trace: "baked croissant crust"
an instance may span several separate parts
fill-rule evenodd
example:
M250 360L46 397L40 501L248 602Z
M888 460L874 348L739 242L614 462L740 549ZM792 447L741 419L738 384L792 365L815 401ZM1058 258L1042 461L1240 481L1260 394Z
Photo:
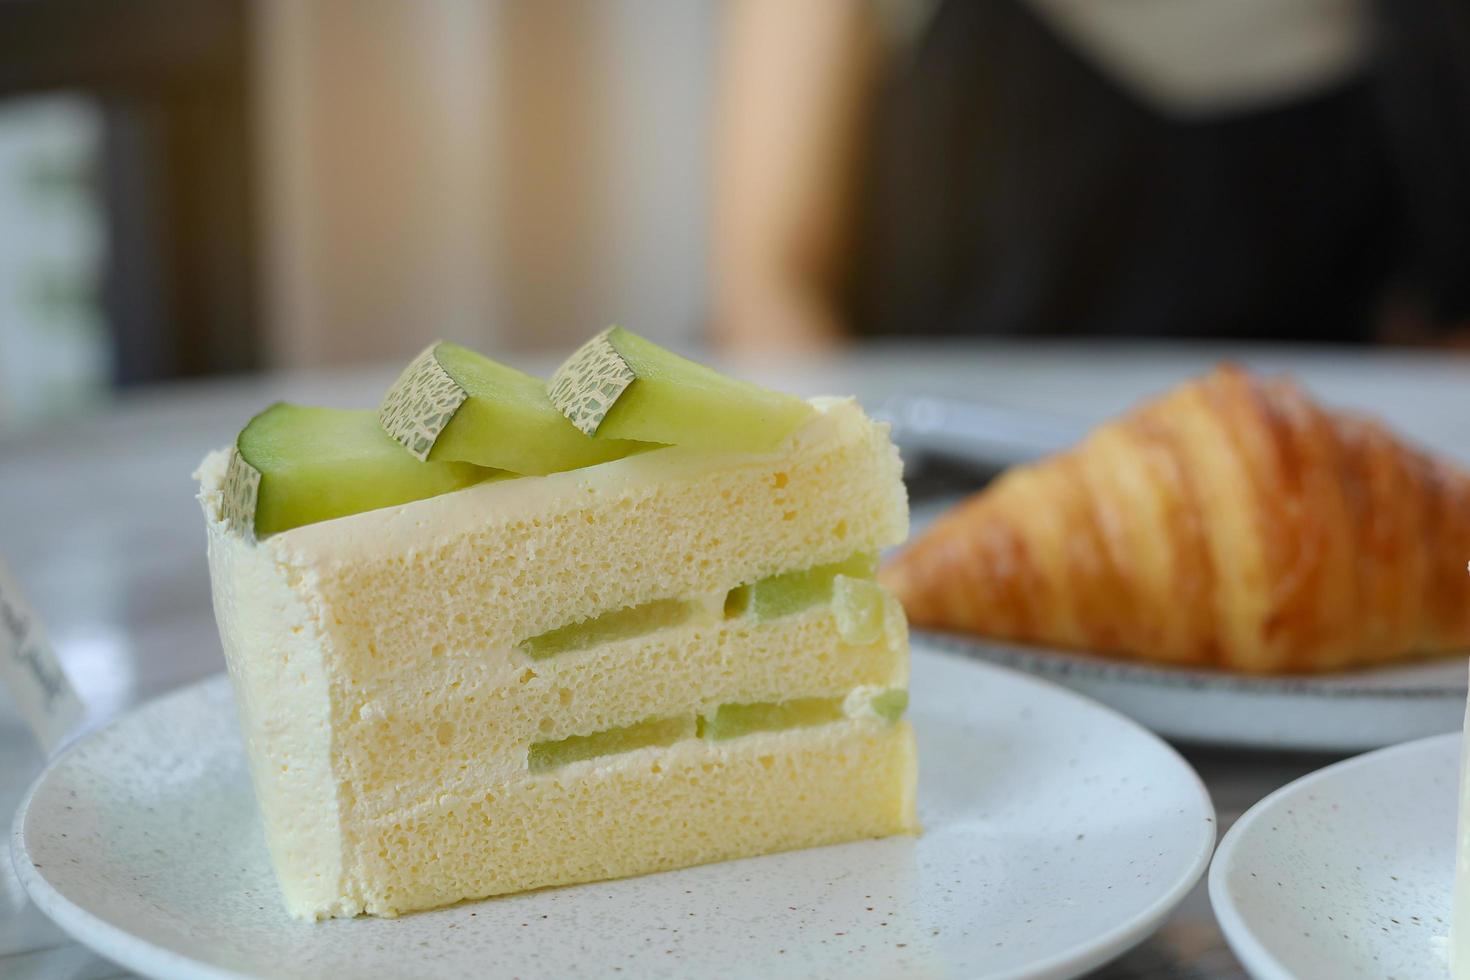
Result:
M1470 475L1416 450L1374 421L1322 409L1288 379L1257 380L1240 368L1226 365L1098 428L1075 448L1032 465L1015 468L941 518L880 574L917 625L1184 665L1208 665L1257 674L1322 671L1425 653L1470 649Z

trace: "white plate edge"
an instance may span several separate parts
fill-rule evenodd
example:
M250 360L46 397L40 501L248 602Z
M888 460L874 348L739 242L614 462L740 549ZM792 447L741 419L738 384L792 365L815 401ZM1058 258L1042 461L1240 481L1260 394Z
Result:
M1160 735L1112 706L1045 676L992 661L971 656L933 641L933 634L919 633L911 637L911 644L938 658L992 669L1052 690L1053 694L1084 703L1163 749L1188 776L1202 806L1210 832L1202 837L1202 845L1188 871L1170 892L1162 896L1133 922L1121 925L1096 940L1096 950L1069 958L1064 954L1037 963L1025 970L1006 975L996 980L1064 980L1076 977L1113 961L1148 938L1199 882L1212 862L1219 839L1218 813L1208 789L1197 771L1179 751Z
M1424 751L1433 742L1463 740L1462 733L1442 733L1370 751L1320 768L1282 786L1257 802L1241 816L1219 842L1210 866L1207 888L1212 910L1228 945L1254 980L1299 980L1260 941L1249 928L1228 893L1225 881L1226 869L1241 839L1281 798L1307 788L1342 770L1374 765L1380 757Z
M1380 689L1326 686L1332 681L1352 678L1354 671L1311 675L1252 675L1106 656L1077 650L984 637L952 631L914 627L913 635L937 650L1016 671L1061 686L1111 708L1105 691L1141 687L1159 688L1172 695L1197 691L1251 698L1289 711L1294 702L1327 700L1380 706L1393 702L1423 701L1463 708L1468 688L1424 686ZM1241 732L1205 735L1153 716L1132 719L1165 739L1203 747L1295 752L1365 753L1449 732L1418 733L1387 742L1382 738L1337 738L1281 732L1267 733ZM1407 662L1383 664L1362 669L1371 671L1434 663L1434 658L1420 658ZM1463 658L1462 653L1440 655L1440 661Z
M1060 957L1042 961L1030 970L1011 974L1006 980L1062 980L1079 977L1120 957L1150 937L1197 885L1211 864L1218 845L1219 833L1218 813L1207 788L1196 770L1174 747L1155 733L1112 708L1062 686L1063 691L1099 707L1158 743L1169 752L1190 776L1207 815L1206 824L1211 828L1188 871L1170 892L1162 896L1142 915L1108 933L1096 942L1097 950L1091 954L1074 956L1070 962ZM1025 675L1035 681L1035 675Z
M82 745L118 725L171 699L184 697L228 676L223 672L218 672L143 702L121 713L96 729L70 741L61 752L50 758L26 791L11 823L9 855L18 879L36 907L65 931L72 940L130 971L171 980L258 980L252 977L205 964L139 938L77 906L50 883L31 859L25 839L25 822L35 794L56 767Z
M1034 676L1064 676L1074 672L1106 680L1125 680L1165 687L1192 687L1200 684L1236 693L1281 696L1329 696L1343 700L1465 700L1468 689L1431 687L1373 689L1369 688L1325 689L1325 683L1386 669L1423 666L1470 656L1470 650L1319 674L1252 674L1123 658L1062 647L1052 647L914 626L911 636L938 649L1007 667L1011 663L967 653L965 649L986 648L1017 663L1034 659L1056 664L1047 674Z

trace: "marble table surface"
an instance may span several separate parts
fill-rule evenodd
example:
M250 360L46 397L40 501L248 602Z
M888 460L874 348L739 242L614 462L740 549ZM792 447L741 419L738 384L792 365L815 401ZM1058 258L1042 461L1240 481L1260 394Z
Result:
M162 386L130 392L95 411L29 428L0 430L0 554L23 585L88 707L86 726L96 726L136 703L223 669L210 603L202 530L190 474L207 449L228 443L249 415L276 398L344 406L373 405L395 372L387 366L318 373L284 373ZM1260 369L1292 371L1325 401L1375 412L1428 448L1470 461L1470 359L1434 352L1374 352L1348 349L995 342L960 345L871 347L822 360L739 365L747 375L802 393L853 392L872 407L895 395L926 394L971 399L1085 427L1226 357ZM81 980L127 975L71 941L27 903L8 860L0 860L0 977ZM1201 885L1150 940L1096 974L1106 978L1237 978L1245 975L1223 942ZM1334 756L1260 753L1182 746L1212 791L1223 830L1251 804L1289 780L1334 760ZM7 696L0 691L0 821L6 825L26 786L44 764ZM544 369L546 362L530 357L522 366Z

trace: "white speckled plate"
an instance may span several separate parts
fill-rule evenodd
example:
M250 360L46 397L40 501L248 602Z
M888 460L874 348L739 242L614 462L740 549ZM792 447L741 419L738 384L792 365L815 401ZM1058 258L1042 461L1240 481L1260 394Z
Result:
M1452 733L1369 753L1319 770L1273 793L1242 816L1222 841L1210 873L1209 892L1218 919L1231 948L1256 980L1347 980L1358 977L1427 980L1449 977L1446 957L1453 878L1460 736Z
M159 977L318 977L596 976L1070 977L1097 966L1146 937L1201 876L1216 839L1212 806L1196 774L1164 743L1119 715L1063 690L1003 669L915 650L911 712L920 740L922 837L865 842L714 865L635 879L539 891L388 920L358 919L305 925L284 916L267 862L226 678L213 679L154 702L76 745L44 773L16 817L12 846L20 878L39 907L82 942L133 970Z
M1040 676L1082 693L1118 710L1156 732L1177 741L1253 748L1344 752L1363 751L1461 729L1467 693L1467 658L1458 656L1317 676L1260 677L1166 667L1046 648L1016 645L965 636L924 632L933 645Z

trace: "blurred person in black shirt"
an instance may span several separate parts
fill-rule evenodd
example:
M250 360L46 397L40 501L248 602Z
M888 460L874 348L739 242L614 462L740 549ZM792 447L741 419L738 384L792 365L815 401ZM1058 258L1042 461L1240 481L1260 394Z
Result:
M727 346L819 347L851 335L1104 335L1352 341L1443 336L1470 319L1470 8L1468 0L788 0L734 0L729 4L716 150L715 331Z

